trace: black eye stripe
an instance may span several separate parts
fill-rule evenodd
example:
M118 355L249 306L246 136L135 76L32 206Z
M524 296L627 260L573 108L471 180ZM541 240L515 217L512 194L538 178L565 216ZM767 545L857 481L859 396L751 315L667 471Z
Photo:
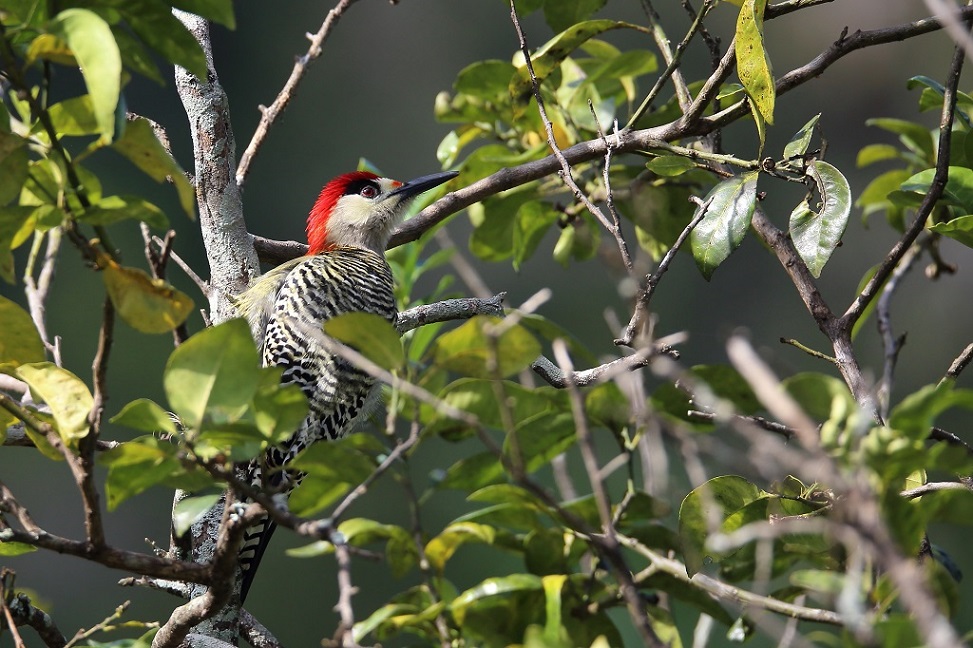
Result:
M365 179L351 181L345 186L344 195L355 195L360 194L364 188L368 187L374 190L375 195L381 194L381 190L379 184L373 180Z

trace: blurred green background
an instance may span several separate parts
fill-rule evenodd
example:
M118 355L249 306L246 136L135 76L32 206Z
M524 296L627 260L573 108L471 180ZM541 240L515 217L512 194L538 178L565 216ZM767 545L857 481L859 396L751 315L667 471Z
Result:
M302 239L305 216L324 182L367 158L389 175L403 180L437 170L436 147L450 128L433 120L433 100L467 64L489 58L509 60L518 45L506 3L496 0L402 0L396 3L362 0L343 17L254 162L245 188L244 205L250 231L275 239ZM821 365L776 340L790 336L827 352L822 339L775 259L751 238L706 284L686 254L677 259L654 297L660 334L686 330L691 338L682 348L685 365L723 362L726 335L743 327L782 376ZM768 151L778 151L801 125L819 111L829 160L847 175L856 196L878 171L855 169L855 155L863 144L892 139L863 123L872 116L920 119L932 128L938 116L917 113L918 93L905 90L906 79L922 73L941 81L951 56L951 41L939 32L906 42L858 52L838 62L820 78L778 99L778 123L769 130ZM245 147L259 118L258 104L270 104L308 43L303 34L316 31L332 3L239 3L236 31L213 30L214 49L219 78L229 97L238 155ZM971 306L970 250L945 240L945 259L960 266L961 275L931 283L915 272L896 298L893 325L910 336L899 363L896 395L937 380L970 338ZM541 313L568 329L598 354L615 352L606 313L627 322L629 305L618 293L617 278L596 261L564 268L550 261L553 233L518 273L507 264L478 265L492 291L508 291L508 304L518 304L544 286L554 291ZM18 584L36 591L66 635L99 621L124 599L133 599L130 618L164 619L176 601L163 593L118 588L114 583L126 574L74 559L42 552L3 561L18 572ZM331 558L301 561L283 556L285 549L302 543L284 531L277 533L246 606L288 646L308 646L334 631L335 576ZM778 75L808 61L834 41L844 27L870 29L924 17L924 3L907 0L843 0L769 22L768 47ZM100 278L83 267L75 251L66 245L48 310L49 330L62 337L66 366L86 378L94 352L102 291ZM82 526L78 497L63 466L36 459L29 450L5 448L0 451L0 474L42 525L56 533L81 538ZM169 336L143 336L119 323L111 362L109 416L132 398L147 396L163 402L160 372L172 345ZM880 258L896 238L882 222L863 224L856 209L844 239L821 278L822 292L835 309L844 309L863 273ZM151 185L113 153L101 153L93 163L110 193L143 192L165 209L178 233L174 249L204 276L207 272L198 229L178 211L171 188ZM157 489L124 504L107 518L110 543L146 551L145 538L167 546L170 493ZM137 78L125 91L129 109L164 124L182 167L192 170L192 151L185 116L170 79L164 88ZM491 549L469 546L461 549L448 574L461 589L486 576L522 568ZM385 567L358 560L354 566L356 612L362 618L408 582L390 582ZM386 478L350 513L406 523L404 501ZM427 443L413 462L414 479L424 486L429 472L473 451L471 446ZM765 207L772 220L782 224L800 196L800 189L772 184ZM462 499L447 492L436 496L424 524L434 530L465 511ZM862 364L875 374L881 372L882 348L872 325L857 342ZM743 157L756 152L752 126L745 122L726 130L725 147ZM655 3L674 42L681 38L690 21L675 0ZM128 263L142 265L138 229L128 224L114 233ZM610 0L600 16L645 22L638 1ZM727 5L716 9L709 28L728 43L736 10ZM973 572L962 538L932 534L968 573ZM539 15L523 21L528 41L535 48L553 35ZM683 74L692 80L708 70L707 52L693 47ZM640 35L612 33L607 38L621 48L652 47ZM448 225L453 240L463 243L470 229L462 213ZM171 280L205 306L194 286L174 268ZM131 432L109 426L105 436L124 440ZM2 285L3 294L23 302L19 287ZM964 585L963 609L970 609L973 593L968 580ZM949 429L967 437L963 419ZM973 614L959 623L964 631L973 628ZM189 327L198 331L202 320L195 315ZM28 631L28 645L40 645ZM673 485L679 498L686 489Z

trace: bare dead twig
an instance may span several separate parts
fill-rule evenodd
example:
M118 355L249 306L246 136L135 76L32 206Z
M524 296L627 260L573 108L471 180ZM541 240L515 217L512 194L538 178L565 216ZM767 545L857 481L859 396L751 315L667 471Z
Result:
M548 384L559 389L565 388L572 383L578 386L588 386L610 380L618 374L629 371L634 371L649 365L653 359L661 355L665 355L675 359L679 357L679 353L668 344L660 343L636 351L630 355L622 357L586 370L573 371L571 375L566 375L560 367L544 356L539 356L531 365L531 369Z
M945 374L944 379L957 379L973 358L973 342L965 347L963 351L953 361Z
M565 157L556 141L551 120L548 116L538 80L534 71L529 48L516 11L514 0L510 0L510 16L518 37L520 49L525 59L525 63L531 80L533 95L537 103L538 111L545 128L549 145L560 166L558 173L565 184L573 194L616 240L623 263L628 272L632 271L633 263L619 223L617 221L613 224L579 187L573 177L571 165ZM611 146L607 138L602 137L606 155L610 155Z
M289 77L275 99L269 107L260 106L261 118L252 138L241 158L235 174L236 185L243 187L251 164L277 117L284 111L294 95L298 85L302 79L310 62L319 57L324 43L343 14L357 0L339 0L329 12L318 31L314 35L306 34L311 43L308 50L302 57L297 57Z
M879 414L882 420L887 420L894 381L894 370L898 359L899 353L904 345L906 338L905 333L897 337L893 335L891 317L891 301L902 280L912 268L920 256L923 249L921 245L913 245L908 250L889 277L882 290L876 306L876 323L883 343L884 357L883 374L877 390L877 399L879 407Z
M554 340L553 351L561 371L567 378L567 388L579 446L601 522L602 537L599 544L618 581L620 593L627 606L630 617L645 646L660 646L665 645L652 628L645 606L636 587L630 570L621 552L616 530L613 524L611 501L605 487L584 409L584 402L578 387L571 379L574 372L566 344L561 340Z
M680 62L685 49L703 26L703 20L716 3L711 0L704 0L703 4L686 34L677 46L674 53L669 46L669 40L661 26L660 17L649 0L642 0L643 8L651 23L653 37L667 67L659 76L643 101L632 115L625 127L627 129L632 128L651 106L667 81L671 78L682 110L687 112L692 100L686 83L679 70Z
M46 348L52 355L54 362L58 367L62 365L59 348L51 343L46 324L45 308L48 295L52 286L61 239L61 228L53 228L46 233L46 248L39 273L35 280L33 270L40 243L44 237L36 234L34 242L23 277L25 294L27 298L30 315Z
M335 644L344 648L357 648L352 632L355 620L352 598L357 592L357 588L353 584L351 577L351 561L347 543L341 542L335 544L335 555L338 567L337 576L339 595L334 609L339 613L340 621L335 633Z
M805 607L786 602L773 597L760 595L739 587L730 585L701 573L688 577L685 564L654 551L633 538L620 533L619 538L621 543L648 558L651 564L650 568L667 574L679 580L697 587L719 599L741 606L751 606L772 611L787 617L841 626L844 622L840 615L829 610ZM640 575L636 575L636 580L640 580Z
M708 203L703 203L689 224L685 227L671 247L666 253L653 273L647 276L643 286L638 295L631 319L622 332L620 337L613 341L618 346L630 346L642 337L649 333L651 314L649 310L649 305L656 288L671 264L677 253L685 241L707 212Z

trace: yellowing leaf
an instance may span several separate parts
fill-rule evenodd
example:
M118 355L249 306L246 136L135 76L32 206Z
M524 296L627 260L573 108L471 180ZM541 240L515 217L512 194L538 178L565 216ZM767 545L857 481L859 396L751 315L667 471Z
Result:
M78 64L71 50L65 41L52 34L41 34L33 40L27 50L26 57L27 64L31 64L37 60L41 59L68 66L77 66Z
M193 302L188 296L160 279L154 279L140 269L123 267L108 259L104 264L103 278L109 295L120 316L132 327L144 333L164 333L170 331L185 321L193 307Z
M763 22L766 0L745 0L741 6L736 27L736 59L738 75L752 102L767 124L773 124L773 117L776 93L770 62L766 52L763 30Z
M24 364L17 368L16 375L28 384L34 397L42 400L50 407L61 438L68 446L74 446L77 440L87 435L89 429L88 416L93 406L93 398L85 383L72 373L49 362L40 362L29 364Z
M0 338L0 365L5 365L12 368L27 363L42 362L45 358L44 346L29 314L14 302L0 295L0 331L4 331Z

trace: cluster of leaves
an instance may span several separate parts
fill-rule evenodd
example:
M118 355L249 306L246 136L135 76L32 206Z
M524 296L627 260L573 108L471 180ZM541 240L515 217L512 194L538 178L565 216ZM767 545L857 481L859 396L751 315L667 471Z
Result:
M881 173L871 181L855 203L862 208L864 218L876 213L884 213L887 221L894 228L902 232L929 190L934 176L937 156L935 133L919 123L895 118L874 118L866 123L898 136L899 145L878 143L865 146L858 154L857 165L863 167L885 162L894 164L894 168ZM957 92L957 119L954 120L951 139L949 176L945 192L927 224L928 231L951 238L969 247L973 247L973 131L973 97L964 92ZM944 89L941 84L925 76L915 76L908 81L908 89L921 89L919 107L921 111L941 110Z
M33 238L35 252L46 233L58 226L76 233L81 226L91 226L101 240L82 245L86 258L102 270L106 290L123 319L142 332L165 332L181 324L192 310L192 299L139 269L120 265L108 243L107 226L123 221L143 222L156 229L168 228L168 220L160 208L138 195L103 195L100 179L86 167L85 160L105 149L116 151L156 182L172 181L182 209L191 217L195 216L194 191L185 174L161 143L148 120L126 114L124 88L134 73L163 83L155 56L205 77L205 58L199 44L172 12L172 3L157 1L136 4L98 1L54 9L47 2L12 2L0 9L0 55L8 82L6 101L0 105L0 277L11 284L16 276L12 251ZM230 2L176 2L179 7L232 27L234 20ZM51 84L52 65L80 72L86 93L61 99L62 89ZM27 273L33 268L34 254L30 256Z

